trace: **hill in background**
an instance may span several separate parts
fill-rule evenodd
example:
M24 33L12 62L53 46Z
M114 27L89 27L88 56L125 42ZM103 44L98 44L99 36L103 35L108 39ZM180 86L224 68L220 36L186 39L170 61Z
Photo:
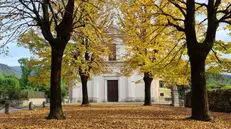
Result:
M224 74L225 76L231 80L231 75Z
M7 65L3 64L0 63L0 73L4 74L5 75L10 75L15 76L19 78L21 77L21 73L15 70L11 67Z
M21 67L19 66L10 66L10 68L17 72L17 73L21 78L22 72Z

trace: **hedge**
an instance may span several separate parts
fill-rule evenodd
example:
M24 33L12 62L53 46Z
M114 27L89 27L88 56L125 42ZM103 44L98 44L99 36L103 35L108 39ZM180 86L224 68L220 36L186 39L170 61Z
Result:
M214 111L225 112L231 112L231 89L227 90L218 90L208 91L208 98L210 110Z
M227 89L229 90L218 90L208 91L208 95L209 107L211 111L224 112L231 112L231 89ZM185 102L186 106L185 104L186 107L191 107L191 92L189 92L186 96Z

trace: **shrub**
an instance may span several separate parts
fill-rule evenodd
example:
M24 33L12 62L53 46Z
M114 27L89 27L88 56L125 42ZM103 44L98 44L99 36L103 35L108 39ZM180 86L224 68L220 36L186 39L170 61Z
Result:
M7 99L5 98L12 99L18 98L17 94L20 92L20 86L19 81L15 78L5 78L5 79L0 81L0 95L1 99Z
M13 89L19 89L20 87L19 81L17 79L13 78L7 78L2 81L2 85L8 87L6 88L10 90Z
M4 80L5 78L5 77L1 72L0 74L0 82Z

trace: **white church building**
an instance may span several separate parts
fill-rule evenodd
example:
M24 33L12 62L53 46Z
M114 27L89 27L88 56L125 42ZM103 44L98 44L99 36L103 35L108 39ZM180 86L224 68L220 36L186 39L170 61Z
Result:
M131 76L127 77L121 75L120 68L120 67L123 63L122 59L121 58L126 52L125 46L122 39L120 34L118 34L119 30L114 27L112 27L111 31L110 29L110 34L113 35L113 41L115 49L114 53L113 51L114 56L110 57L108 57L106 61L109 65L112 68L113 72L109 74L96 75L91 78L92 79L88 81L88 95L90 102L143 102L144 100L144 88L143 75L139 75L138 72L134 72ZM167 88L165 88L160 80L156 79L154 79L151 86L151 92L152 102L155 103L171 103L171 90ZM82 88L81 83L78 83L77 85L70 88L69 91L69 98L72 104L73 103L80 103L82 100ZM139 83L135 83L138 82L139 80Z

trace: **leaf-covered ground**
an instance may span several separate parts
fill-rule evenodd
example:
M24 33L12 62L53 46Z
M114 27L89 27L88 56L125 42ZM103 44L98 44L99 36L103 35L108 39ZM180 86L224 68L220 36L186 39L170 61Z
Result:
M222 129L231 129L231 113L211 113L214 117L215 122L202 122L184 119L190 115L190 109L184 108L176 108L168 106L163 106L155 105L150 107L146 107L139 105L93 105L90 107L82 107L78 105L64 105L64 112L67 119L65 120L46 120L45 118L48 113L48 108L42 109L34 109L33 111L25 110L11 113L10 115L0 114L0 128L49 128L47 129L56 128L68 128L66 129L75 128L80 129L89 128L93 128L98 129L102 128L106 129L117 128L121 129L124 128L140 128L173 129Z

